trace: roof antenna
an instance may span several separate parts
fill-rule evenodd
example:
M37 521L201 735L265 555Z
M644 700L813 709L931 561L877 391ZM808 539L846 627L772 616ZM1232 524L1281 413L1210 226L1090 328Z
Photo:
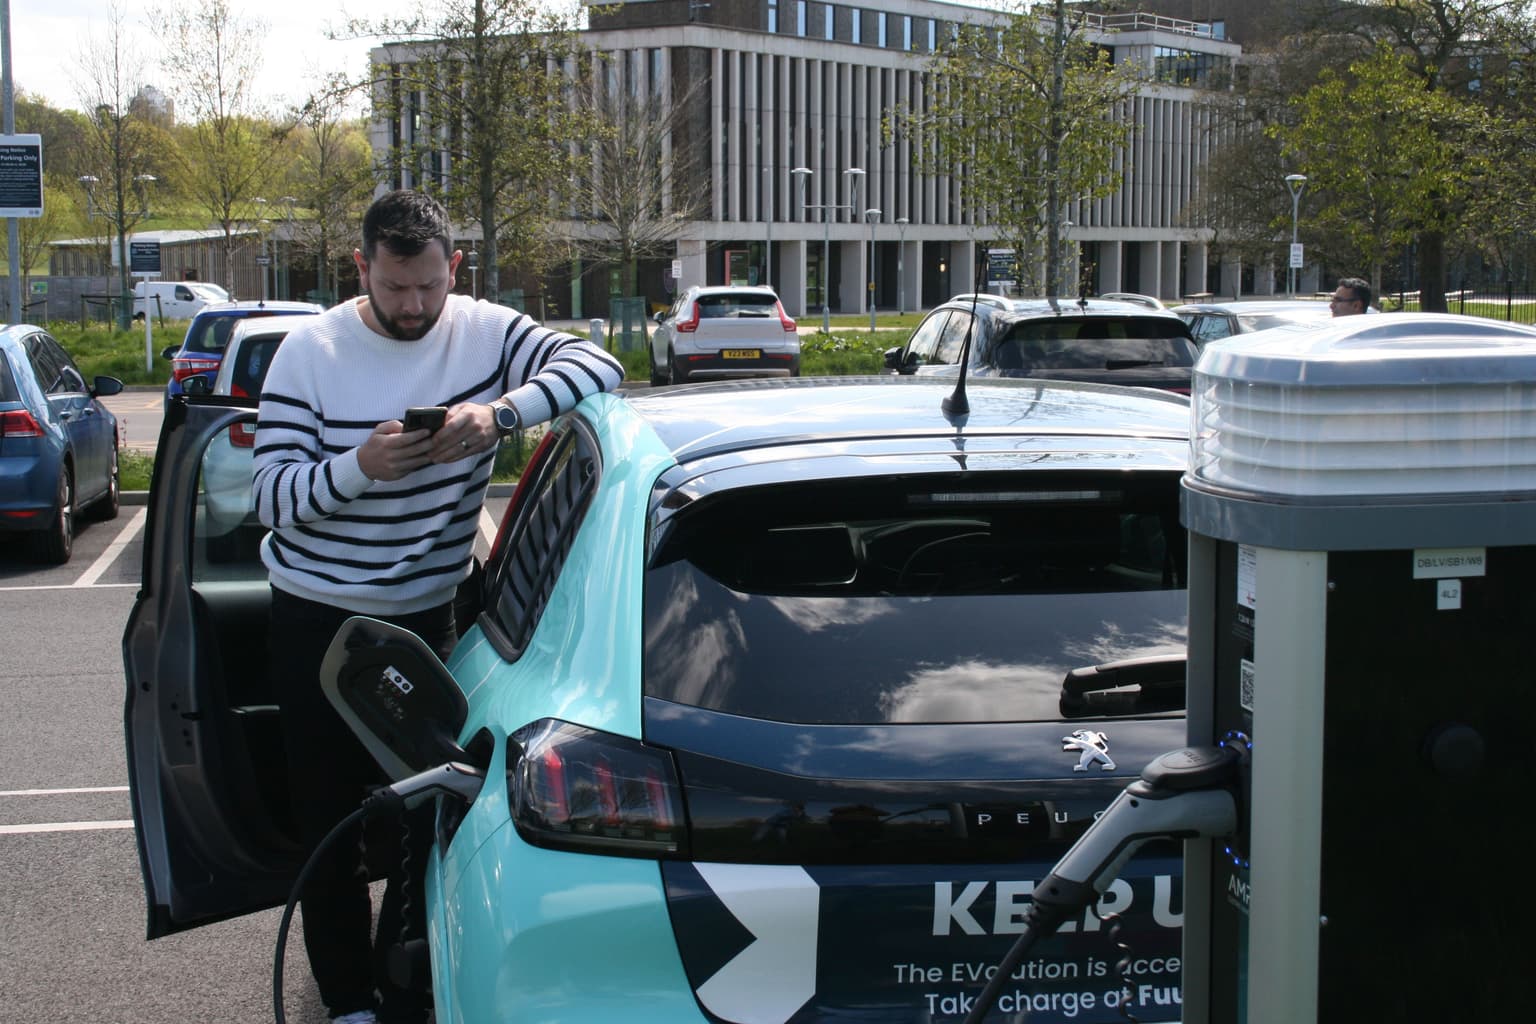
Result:
M943 413L952 421L968 415L970 408L966 393L966 383L968 372L969 354L976 325L976 314L977 302L985 280L985 273L990 261L990 250L983 246L982 253L983 257L977 268L977 280L972 296L971 316L960 354L959 374L954 391L943 399L941 405Z

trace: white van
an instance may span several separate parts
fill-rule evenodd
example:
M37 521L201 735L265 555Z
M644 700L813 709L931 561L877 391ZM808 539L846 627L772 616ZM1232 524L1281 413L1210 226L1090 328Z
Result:
M134 285L133 315L136 319L148 313L157 318L171 320L188 320L208 303L228 301L230 296L224 288L207 282L142 280Z

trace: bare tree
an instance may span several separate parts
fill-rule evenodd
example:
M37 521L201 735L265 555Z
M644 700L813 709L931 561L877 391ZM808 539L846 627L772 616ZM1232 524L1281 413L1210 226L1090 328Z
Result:
M708 205L706 157L697 146L687 144L685 126L705 92L697 85L678 98L669 94L667 81L652 83L649 88L626 82L612 67L602 66L594 77L594 104L601 129L589 146L590 167L582 209L590 232L582 247L599 262L619 267L624 295L636 294L636 262L672 254L682 222L700 218Z
M127 236L147 214L148 187L154 180L154 156L160 136L153 126L138 118L130 109L132 99L142 82L144 68L127 30L122 9L115 3L109 5L104 36L90 38L81 59L81 100L90 113L82 146L84 163L97 169L81 176L89 217L107 222L115 235L120 297L117 317L120 328L127 330L131 317Z
M170 76L180 115L191 123L178 130L179 144L174 150L178 158L182 191L223 231L224 286L233 289L235 253L244 240L236 234L261 218L262 209L255 201L271 188L281 168L280 153L288 128L269 120L253 92L266 27L261 21L238 18L227 0L208 1L160 10L156 18L167 47L163 65Z

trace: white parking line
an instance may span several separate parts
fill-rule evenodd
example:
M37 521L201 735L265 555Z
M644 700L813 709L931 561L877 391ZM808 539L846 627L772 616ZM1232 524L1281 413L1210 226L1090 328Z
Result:
M480 532L488 548L494 543L498 527L486 509L482 505L479 521Z
M101 787L81 787L0 791L0 797L41 796L99 793L128 792L129 786L105 786Z
M72 585L78 587L93 586L115 560L123 549L142 532L147 516L147 507L140 507L130 522L124 527L96 560Z
M80 821L11 825L0 825L0 835L19 835L82 831L131 829L135 826L133 820L111 820L107 821Z

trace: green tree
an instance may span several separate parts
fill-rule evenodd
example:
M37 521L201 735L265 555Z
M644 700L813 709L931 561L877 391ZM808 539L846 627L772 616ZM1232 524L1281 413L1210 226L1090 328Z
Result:
M293 117L297 126L289 140L289 160L284 189L307 214L294 223L294 244L314 261L319 286L335 298L339 293L339 273L349 265L364 211L370 200L374 181L373 157L364 122L345 114L352 90L339 76L318 90Z
M1488 120L1478 106L1426 86L1406 55L1383 44L1343 72L1325 70L1316 84L1294 99L1296 123L1272 129L1308 179L1310 220L1347 241L1351 254L1369 266L1372 285L1379 290L1383 267L1408 241L1441 238L1454 227L1470 193L1470 183L1486 165L1487 151L1481 141L1489 130ZM1421 280L1421 301L1430 309L1445 291Z
M574 6L542 4L536 0L446 0L423 7L410 18L355 22L354 33L412 41L387 44L385 62L374 70L375 115L386 121L419 123L412 141L389 154L387 171L439 196L459 222L480 225L486 294L499 295L503 249L515 253L520 266L533 271L545 270L565 254L562 241L552 228L556 215L569 212L582 170L578 148L595 130L591 110L579 100L582 69L578 11Z
M1062 293L1063 232L1068 204L1110 196L1118 187L1122 174L1115 164L1133 128L1120 103L1136 85L1129 66L1114 66L1107 51L1086 38L1087 10L1058 1L1038 5L1022 0L990 26L963 25L928 61L932 100L924 110L900 109L887 121L887 136L908 136L919 169L926 174L956 175L963 179L965 199L979 220L990 224L1021 257L1021 273L1032 274L1033 263L1025 254L1043 252L1043 279L1036 282L1049 296Z
M223 232L224 286L234 291L234 255L246 241L247 228L260 221L263 210L257 203L279 178L282 167L281 152L289 127L270 120L252 91L267 30L262 22L237 17L227 0L208 0L200 4L168 8L156 16L166 45L163 66L170 77L179 115L187 122L176 130L177 183L183 194Z

